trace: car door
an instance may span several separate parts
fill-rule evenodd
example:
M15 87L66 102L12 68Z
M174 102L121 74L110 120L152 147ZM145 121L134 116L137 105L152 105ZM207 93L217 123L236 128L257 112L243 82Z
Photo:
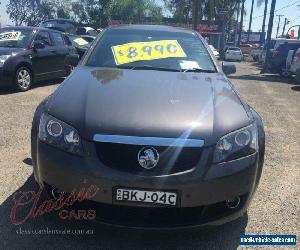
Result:
M67 45L64 38L63 37L62 33L53 31L50 32L53 44L54 45L53 48L55 55L55 62L56 60L55 69L55 73L59 76L65 76L67 72L66 70L65 61L66 56L69 54L72 47Z
M32 63L34 72L37 79L45 79L49 77L55 69L56 65L55 58L55 54L53 48L52 39L51 41L50 35L48 31L38 31L34 38L33 42L41 42L45 47L43 48L33 49L32 58Z

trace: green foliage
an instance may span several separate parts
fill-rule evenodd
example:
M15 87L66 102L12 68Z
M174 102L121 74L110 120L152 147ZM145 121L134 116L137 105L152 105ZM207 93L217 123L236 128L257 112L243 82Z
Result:
M96 28L102 27L107 25L108 23L109 17L108 12L111 0L77 0L72 2L71 7L72 5L72 18L79 22L83 23L88 24Z
M192 1L190 0L164 0L165 5L169 10L170 11L175 22L182 23L186 23L191 19L192 15Z
M36 25L42 21L51 18L62 18L73 19L80 23L86 24L96 28L107 26L111 20L118 20L122 23L134 23L150 21L157 22L162 19L162 9L156 4L154 0L9 0L7 7L7 12L9 15L10 19L14 21L16 25Z
M112 0L110 5L109 12L110 19L115 20L119 20L123 23L138 23L145 22L148 18L151 21L156 22L162 20L162 9L156 5L154 1L144 0Z

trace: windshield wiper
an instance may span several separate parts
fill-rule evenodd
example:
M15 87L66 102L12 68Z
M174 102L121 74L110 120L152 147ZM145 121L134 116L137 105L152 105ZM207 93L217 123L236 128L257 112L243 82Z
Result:
M191 72L204 73L215 73L215 71L213 70L209 70L198 68L188 68L190 69L186 69L182 70L183 73L187 72Z
M136 66L120 66L117 68L124 68L134 70L152 70L163 71L180 72L180 70L176 69L166 68L150 66L151 65L138 65Z

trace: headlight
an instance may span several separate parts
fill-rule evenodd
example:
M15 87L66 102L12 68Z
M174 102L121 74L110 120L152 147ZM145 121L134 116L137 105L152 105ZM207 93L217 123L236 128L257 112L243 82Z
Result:
M217 163L236 159L241 158L254 153L258 151L258 147L257 128L255 124L251 125L231 133L221 138L217 144L215 149L214 156L214 163Z
M6 60L10 57L12 56L10 55L0 55L0 67L4 67L3 66Z
M44 142L68 152L79 155L83 156L81 140L78 133L74 128L67 124L51 116L46 114L42 114L40 121L39 128L39 139Z

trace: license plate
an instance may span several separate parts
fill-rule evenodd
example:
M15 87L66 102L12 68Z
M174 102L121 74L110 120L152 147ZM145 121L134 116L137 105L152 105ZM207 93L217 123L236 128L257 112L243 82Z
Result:
M142 190L132 189L127 189L120 188L116 189L116 200L119 201L135 202L144 203L149 203L165 205L175 206L177 202L177 193L173 192L157 191Z

